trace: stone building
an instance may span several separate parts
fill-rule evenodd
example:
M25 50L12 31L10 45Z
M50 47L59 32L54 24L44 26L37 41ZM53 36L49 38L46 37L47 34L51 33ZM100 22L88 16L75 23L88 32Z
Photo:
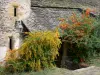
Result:
M24 26L22 26L28 28L26 29L30 31L45 30L51 30L55 28L59 23L59 18L65 18L71 15L73 12L81 14L82 11L88 8L92 9L96 11L95 13L91 12L91 14L98 15L100 11L100 1L98 0L0 0L0 59L1 61L4 57L6 53L6 50L8 50L10 46L9 46L13 40L13 49L17 49L20 45L21 41L20 34L21 33L17 32L16 25L16 21L18 21L23 22ZM13 39L10 38L12 37Z

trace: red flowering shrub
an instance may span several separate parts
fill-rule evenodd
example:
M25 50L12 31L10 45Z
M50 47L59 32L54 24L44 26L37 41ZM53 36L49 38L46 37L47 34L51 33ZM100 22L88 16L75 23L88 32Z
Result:
M94 24L96 20L97 19L95 19L89 15L90 13L90 9L87 9L86 12L85 11L82 15L78 15L78 17L74 12L71 17L68 18L68 21L66 21L66 19L61 18L60 20L60 24L58 28L60 35L62 39L62 41L66 41L68 43L66 44L70 44L66 47L69 47L66 49L70 50L71 54L71 56L76 57L72 59L74 60L72 61L78 62L82 62L82 60L84 61L87 57L89 54L88 55L89 51L88 53L89 49L88 51L89 47L87 46L89 43L89 41L91 37L90 37L93 30L95 26L94 25Z
M74 43L76 39L78 40L80 38L84 37L84 36L89 34L89 32L90 34L93 28L93 24L95 20L93 20L95 19L89 16L89 11L91 10L87 9L85 13L82 14L82 16L77 16L74 12L70 18L69 17L67 22L66 19L60 19L61 22L59 26L59 30L60 34L63 39L67 39L67 42L69 40L67 38L69 37L73 39L72 40ZM71 41L70 39L69 41Z

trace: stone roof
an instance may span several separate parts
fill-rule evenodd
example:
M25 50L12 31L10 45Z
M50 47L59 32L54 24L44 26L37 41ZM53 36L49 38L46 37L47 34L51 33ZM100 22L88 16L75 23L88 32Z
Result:
M97 11L98 12L100 12L100 0L31 0L32 3L30 4L33 6L44 6L57 7L64 7L77 8L83 8L81 9L91 8Z

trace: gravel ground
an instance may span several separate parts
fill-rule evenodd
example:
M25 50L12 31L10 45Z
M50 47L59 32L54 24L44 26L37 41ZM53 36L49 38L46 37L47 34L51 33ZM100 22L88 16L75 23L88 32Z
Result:
M73 71L73 73L72 71L73 75L100 75L100 68L98 67L92 66L90 67L81 69Z
M46 72L45 71L43 75L100 75L100 67L91 66L91 67L79 69L72 71L70 70L57 68L57 69L51 71L51 70ZM36 73L36 75L37 75L37 74ZM38 73L38 75L39 75L39 74Z
M26 72L20 73L11 74L5 73L0 73L0 75L100 75L100 67L90 66L92 67L85 68L74 70L70 70L61 68L47 69L43 71L38 72L34 72L24 73Z

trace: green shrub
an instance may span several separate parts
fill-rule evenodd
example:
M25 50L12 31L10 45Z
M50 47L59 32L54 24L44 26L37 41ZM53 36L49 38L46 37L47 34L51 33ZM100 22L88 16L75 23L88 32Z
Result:
M67 46L68 44L67 48L70 53L70 57L71 56L73 61L77 63L86 61L89 58L96 55L97 49L100 49L100 18L94 18L89 15L90 11L89 13L89 10L85 10L87 11L85 12L81 15L79 15L77 16L74 12L71 17L67 19L67 22L66 19L60 19L61 22L58 28L60 35L61 36L63 41L67 42Z
M0 75L4 72L4 67L0 66Z
M17 72L26 71L32 71L30 70L38 71L45 68L50 68L55 66L55 60L57 56L58 54L59 56L58 50L60 47L61 41L60 41L58 33L55 31L41 31L39 32L27 33L28 35L25 39L21 47L17 50L12 50L14 51L10 54L10 58L8 55L8 59L7 61L8 67L6 67L10 70L11 68L11 71ZM17 56L12 56L11 58L11 55L16 55L16 54L19 56L15 57Z

